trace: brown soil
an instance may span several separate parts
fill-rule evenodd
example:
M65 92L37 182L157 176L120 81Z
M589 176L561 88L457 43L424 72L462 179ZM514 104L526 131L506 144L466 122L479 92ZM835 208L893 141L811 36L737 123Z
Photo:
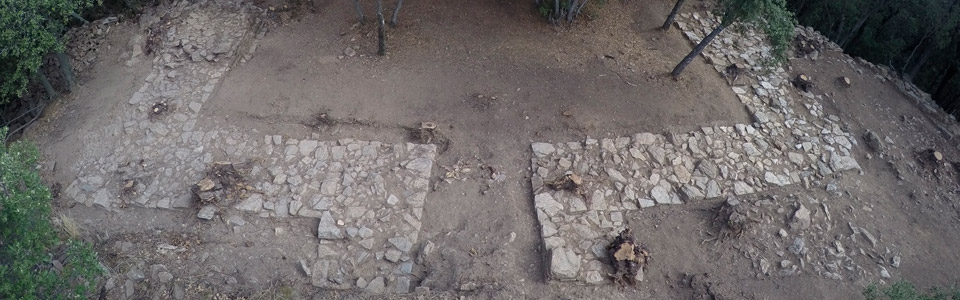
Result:
M472 172L465 181L437 182L427 201L421 238L437 244L437 254L427 259L423 277L433 279L432 292L394 298L569 299L666 299L856 299L873 277L835 281L808 272L790 276L758 277L752 261L741 255L748 247L770 245L781 220L720 241L709 242L716 202L652 208L628 214L629 226L651 256L644 281L626 289L614 286L588 287L544 280L547 272L529 184L530 142L621 136L641 132L687 131L702 125L748 123L749 117L722 77L698 59L678 82L666 74L692 47L675 29L665 32L657 30L673 1L609 1L591 17L570 28L549 26L535 14L528 1L406 1L398 28L389 30L388 56L376 57L375 28L368 24L354 28L355 14L348 2L316 1L308 12L270 29L252 60L232 69L202 112L210 124L226 123L265 133L305 138L316 132L323 139L353 138L389 142L409 141L408 129L433 121L450 145L438 158L439 170L466 160L506 175L502 183L487 182L491 172ZM823 101L827 113L840 116L856 135L869 128L894 140L887 158L867 159L865 146L855 148L865 174L839 178L842 194L829 193L818 187L793 186L743 200L802 195L835 202L834 229L822 235L841 234L847 219L871 230L904 255L895 278L911 280L922 286L952 284L960 280L955 270L960 263L957 197L948 188L956 189L956 179L933 179L914 168L916 150L939 149L950 162L959 159L956 147L932 124L935 120L888 84L879 82L867 68L862 75L844 64L831 62L841 56L831 52L819 61L794 60L793 69L813 77L814 90L833 96ZM114 213L57 200L57 210L81 223L84 237L94 242L106 263L121 273L135 260L166 264L185 285L189 295L220 293L253 297L290 290L306 298L382 298L351 292L324 291L313 288L297 267L296 256L315 251L314 220L252 218L237 232L228 225L198 221L195 209L167 211L131 207ZM51 183L70 183L75 147L97 147L96 141L81 141L72 133L100 128L138 87L149 70L149 62L129 68L113 59L136 29L136 24L119 26L108 37L109 49L92 71L82 77L83 86L52 110L29 134L59 167L45 175ZM201 266L177 258L186 253L210 253ZM848 89L834 84L835 76L849 76L855 83ZM359 45L358 56L339 58L345 48ZM476 282L479 290L457 291L462 282ZM137 298L148 298L158 291L138 290Z

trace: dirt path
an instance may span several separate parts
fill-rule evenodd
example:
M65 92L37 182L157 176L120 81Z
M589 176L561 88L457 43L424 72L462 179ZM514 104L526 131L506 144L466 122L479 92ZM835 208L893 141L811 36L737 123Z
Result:
M396 298L651 298L851 299L870 282L909 279L922 285L955 283L957 215L956 170L949 164L925 164L916 153L935 148L951 163L958 151L939 130L954 125L920 108L874 70L829 50L818 60L794 59L785 74L806 73L814 78L816 100L805 98L786 82L776 84L797 101L772 111L767 102L745 101L711 65L697 59L678 82L664 75L691 47L682 30L655 30L672 3L606 3L588 23L565 30L546 26L521 3L486 1L453 4L415 1L405 4L400 27L391 30L387 57L375 56L375 27L355 25L351 6L322 1L298 16L280 9L211 1L148 13L164 29L156 56L126 64L127 41L144 28L130 23L117 25L83 87L30 133L47 156L46 176L63 187L57 210L82 224L87 239L95 243L111 272L103 290L107 298L205 299L217 295L256 297L294 293L306 298L381 298L383 291ZM802 164L792 164L786 148L752 162L767 166L756 173L749 165L719 184L721 194L694 199L670 176L684 177L675 165L663 174L658 164L635 168L639 198L662 203L645 182L657 173L680 204L629 209L623 201L614 228L631 227L653 258L640 286L622 290L611 284L585 285L587 272L575 273L575 282L560 281L551 263L553 252L534 198L544 190L536 182L553 178L530 166L540 158L544 167L555 168L560 157L545 160L530 143L597 142L598 159L623 136L632 145L636 133L649 132L671 153L691 148L686 138L678 144L667 139L687 132L697 139L731 128L723 146L705 150L745 153L736 131L758 130L756 140L770 141L770 149L781 148L770 135L795 136L790 130L772 125L795 117L806 121L803 135L832 140ZM234 162L244 175L247 197L217 204L212 220L199 219L190 186L203 178L215 160ZM734 239L714 240L713 208L738 191L735 181L748 182L753 191L737 197L759 222ZM856 159L863 171L823 174L814 161L830 162L829 149ZM423 122L434 122L447 142L424 149L409 133ZM560 232L578 255L587 255L580 240L602 240L607 232L570 236ZM862 137L867 128L889 139L879 153L866 148ZM789 226L800 203L814 212L801 229ZM782 172L785 187L776 187L762 170ZM837 87L831 79L840 75L853 78L853 88ZM604 166L589 179L599 183L611 175ZM734 83L753 94L760 80ZM798 237L806 244L800 255L790 252ZM817 127L831 124L843 128L823 135ZM775 121L755 123L759 111L767 113ZM834 141L842 137L860 145L845 148ZM698 165L679 164L693 173Z

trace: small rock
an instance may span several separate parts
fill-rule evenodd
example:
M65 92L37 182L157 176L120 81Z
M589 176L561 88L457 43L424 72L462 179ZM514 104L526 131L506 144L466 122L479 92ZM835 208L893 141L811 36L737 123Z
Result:
M895 255L891 260L891 266L898 269L901 263L901 256L899 255Z
M308 278L312 276L311 268L310 267L304 259L300 259L299 262L300 268Z
M235 206L236 209L244 211L259 212L263 207L263 195L255 193L251 195L244 200L240 203Z
M790 225L791 228L796 230L799 229L806 229L810 227L811 223L811 212L804 205L800 204L799 208L794 212Z
M878 152L882 151L883 144L879 136L874 132L870 130L866 130L866 132L863 137L865 141L867 146L873 151Z
M551 154L555 152L556 151L555 147L551 144L547 143L534 143L531 145L533 153L538 157L543 157Z
M573 250L562 247L552 249L551 257L550 272L552 278L563 281L571 280L575 280L578 274L580 267L580 257Z
M385 279L382 277L376 277L368 283L364 289L365 291L373 293L383 293L385 289Z
M217 211L217 207L214 205L206 205L202 207L201 208L197 215L198 218L206 220L212 220L215 215Z
M799 237L798 236L790 246L788 246L788 251L796 255L801 255L805 253L806 253L805 244L804 240Z
M173 276L171 273L167 272L159 272L157 276L159 282L164 283L170 282L173 278Z
M881 277L886 279L887 278L891 278L891 274L889 272L885 267L881 267L880 275Z
M321 216L319 225L318 226L318 238L330 240L340 239L344 238L340 228L337 226L336 222L332 216L329 211L324 211Z
M352 57L356 56L357 53L355 49L352 48L354 47L346 47L343 52L345 56Z

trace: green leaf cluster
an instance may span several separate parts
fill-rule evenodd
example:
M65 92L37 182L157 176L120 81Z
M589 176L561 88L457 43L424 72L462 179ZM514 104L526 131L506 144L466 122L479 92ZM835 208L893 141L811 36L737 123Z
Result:
M767 34L773 48L774 57L779 61L785 60L794 34L794 29L797 23L792 12L787 9L785 0L720 0L715 13L721 16L721 26L727 26L739 23L756 25Z
M95 286L96 279L103 271L90 245L79 241L62 242L51 224L50 213L51 194L35 167L38 159L38 150L30 143L16 142L10 145L0 144L0 299L83 299ZM61 269L55 268L52 263L54 256L53 251L64 250ZM7 129L0 127L0 142L5 138Z
M14 98L21 97L26 90L28 84L39 69L46 54L52 51L63 51L63 45L59 39L67 24L83 9L93 4L95 0L0 0L0 104L8 102Z
M895 300L960 300L960 289L955 287L948 289L934 287L924 291L917 289L912 283L905 281L900 281L887 286L879 286L875 284L869 286L862 292L867 300L880 300L884 299Z

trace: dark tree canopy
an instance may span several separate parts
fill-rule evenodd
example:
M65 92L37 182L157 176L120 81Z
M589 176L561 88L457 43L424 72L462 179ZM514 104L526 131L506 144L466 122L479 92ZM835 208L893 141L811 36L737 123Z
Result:
M911 80L931 94L937 102L947 110L953 112L960 108L960 77L956 76L959 61L960 43L960 0L848 0L844 1L824 0L788 0L788 7L795 12L800 23L814 28L833 40L849 54L860 57L877 64L886 65L903 74L905 79Z

